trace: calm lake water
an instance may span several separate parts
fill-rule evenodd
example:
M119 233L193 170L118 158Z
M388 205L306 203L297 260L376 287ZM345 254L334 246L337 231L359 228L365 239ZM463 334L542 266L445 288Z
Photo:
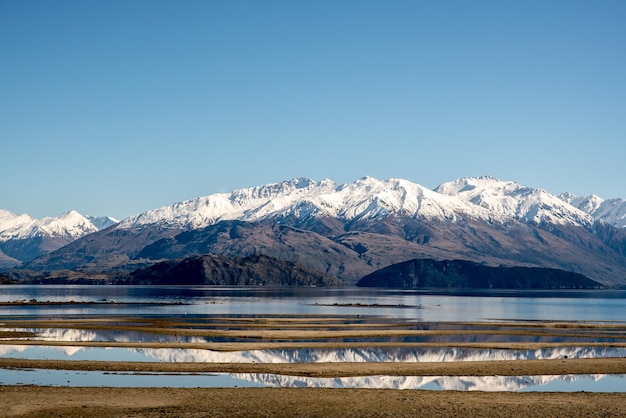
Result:
M583 291L474 291L435 292L406 290L347 288L222 287L200 286L45 286L0 286L0 303L35 299L40 302L117 302L94 305L41 305L0 307L0 315L113 314L153 314L158 315L179 314L226 314L233 315L310 314L373 315L424 321L560 320L567 321L609 321L626 322L626 291L609 290Z

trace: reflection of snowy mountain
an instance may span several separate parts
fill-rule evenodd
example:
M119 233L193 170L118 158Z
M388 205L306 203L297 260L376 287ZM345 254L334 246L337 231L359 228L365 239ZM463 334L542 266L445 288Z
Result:
M139 353L149 359L168 362L260 363L384 362L445 362L468 361L524 360L626 357L626 348L612 347L559 347L531 350L486 349L445 347L435 348L409 347L389 348L281 349L223 352L206 349L171 349L159 348L137 349L118 349L126 350L130 353ZM203 337L155 335L115 330L100 330L96 331L71 329L3 328L4 331L36 333L41 340L48 341L89 342L89 341L171 343L208 343L207 339ZM88 347L59 347L70 355L82 349L88 351ZM1 357L7 348L19 346L5 346L0 352Z
M0 358L41 358L41 346L21 345L0 345ZM80 346L57 346L55 347L46 347L46 349L54 351L66 357L70 357L79 352L88 349ZM16 354L20 353L20 355Z
M38 338L47 341L70 341L74 342L89 341L95 341L97 337L97 333L93 331L70 329L43 329L39 330L32 330L38 333Z
M403 389L442 390L475 391L520 391L536 386L540 387L555 381L572 382L584 378L590 378L597 381L604 377L603 375L558 375L536 376L378 376L331 378L314 378L298 376L290 376L267 374L239 373L230 375L235 378L274 387L343 388Z
M0 345L0 357L9 357L10 354L14 352L22 352L26 350L29 346L19 345Z
M327 349L300 349L260 350L229 352L222 352L198 349L137 349L137 351L149 357L168 362L204 362L227 363L311 363L334 362L443 362L466 361L519 360L548 359L626 357L626 348L574 347L565 347L531 350L509 350L487 349L453 348L413 348Z
M2 328L6 331L17 332L29 332L37 334L37 339L45 341L66 341L70 342L95 341L130 342L142 342L159 343L164 342L187 343L204 343L208 342L206 338L200 337L183 336L153 335L140 332L117 330L93 330L65 329L41 328Z

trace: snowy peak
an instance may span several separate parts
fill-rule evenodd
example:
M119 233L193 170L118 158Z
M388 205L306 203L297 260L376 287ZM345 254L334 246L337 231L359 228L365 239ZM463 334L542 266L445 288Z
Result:
M570 193L564 193L558 196L560 199L581 210L589 214L591 214L598 210L602 205L605 200L593 194L587 197L579 197L574 195Z
M358 219L375 219L393 215L413 217L420 216L430 218L454 220L459 213L486 219L489 215L484 209L467 204L453 197L446 196L405 180L399 179L380 180L370 177L364 177L352 183L339 185L327 179L317 182L311 179L299 178L290 181L236 190L229 194L216 194L178 203L153 210L126 219L117 226L121 229L139 228L150 225L157 225L163 228L176 228L184 230L199 229L216 223L222 220L258 221L270 218L282 219L294 217L302 221L310 217L331 217L346 221Z
M626 201L620 198L612 199L603 199L593 194L586 197L579 197L570 193L562 193L559 198L595 218L619 228L626 228Z
M480 209L472 212L465 203L437 193L420 185L401 179L380 180L366 176L353 183L340 186L334 194L329 196L324 196L322 201L328 204L334 201L336 215L343 220L370 218L374 219L393 215L409 217L420 217L432 219L442 219L454 220L458 214L463 213L479 218L488 215Z
M486 209L499 221L513 218L524 222L538 224L545 222L563 225L589 226L594 222L592 217L557 197L541 189L533 189L511 181L502 181L489 175L482 177L467 177L443 184L437 187L435 191L442 194L453 196Z
M90 233L100 230L90 220L74 210L66 212L56 217L48 217L41 219L36 219L26 214L17 215L7 210L0 210L0 242L6 242L10 240L17 240L44 237L61 238L70 241L72 241Z
M117 228L126 229L155 225L165 228L176 228L185 230L198 229L223 220L241 219L254 220L262 219L266 214L274 212L288 203L294 203L313 193L323 190L332 190L336 185L327 179L317 183L307 178L298 178L293 180L277 183L240 189L229 193L221 193L177 203L148 211L141 214L131 216L119 224Z
M30 228L37 220L26 214L17 215L7 210L0 209L0 242L2 242L12 238L13 234L19 234L20 231Z
M97 231L97 228L86 218L77 212L73 210L64 213L55 218L45 218L34 224L34 231L37 231L37 235L59 236L73 240L79 238L84 235Z

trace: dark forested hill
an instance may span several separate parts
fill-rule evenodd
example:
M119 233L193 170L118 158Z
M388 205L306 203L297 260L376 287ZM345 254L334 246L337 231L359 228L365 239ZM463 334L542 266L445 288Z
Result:
M117 280L118 282L128 284L171 284L182 285L186 284L203 285L273 285L296 286L334 286L340 284L337 279L306 268L296 263L276 259L261 255L256 255L232 258L209 255L204 255L161 262L149 267L137 270Z
M356 286L369 287L419 288L468 288L487 289L491 288L500 289L583 289L602 288L601 284L580 274L556 269L523 267L492 267L464 260L446 261L440 261L429 259L416 259L392 265L367 275L358 282Z

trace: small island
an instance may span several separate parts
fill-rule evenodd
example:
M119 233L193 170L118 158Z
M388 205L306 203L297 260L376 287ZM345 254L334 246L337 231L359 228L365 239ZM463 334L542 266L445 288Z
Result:
M430 259L414 259L404 262L395 264L374 272L364 277L356 284L360 287L374 287L422 289L427 288L456 288L489 289L599 289L604 285L581 274L551 268L529 267L495 267L464 260L449 260L441 261Z

